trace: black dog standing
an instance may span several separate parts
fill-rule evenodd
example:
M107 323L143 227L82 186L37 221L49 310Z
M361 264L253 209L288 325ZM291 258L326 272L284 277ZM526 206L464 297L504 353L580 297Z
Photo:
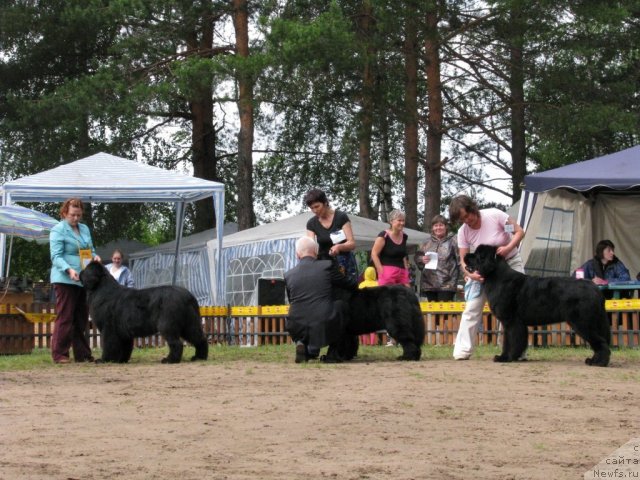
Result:
M605 308L605 299L600 291L592 282L560 277L541 278L528 276L512 269L503 258L496 254L496 246L479 245L475 252L465 255L465 262L468 269L479 272L484 278L483 286L491 311L501 322L504 328L503 353L493 359L499 362L511 362L519 359L526 350L528 334L527 326L543 325L563 322L567 322L593 349L594 355L586 360L587 365L608 366L610 358L610 327Z
M189 291L181 287L173 286L161 286L142 289L132 289L120 285L101 263L93 261L80 273L80 279L88 293L88 300L91 319L100 331L103 341L102 362L127 363L131 356L134 338L143 337L160 333L169 345L169 355L161 361L164 363L180 363L182 356L184 339L193 345L196 351L191 360L206 360L208 355L208 344L203 329L197 301Z
M344 360L351 360L358 354L358 335L374 332L385 329L403 348L403 353L397 360L418 361L421 357L421 347L424 343L425 327L419 302L415 294L410 288L400 285L389 285L385 286L364 288L351 293L346 305L343 339L339 343L338 351Z

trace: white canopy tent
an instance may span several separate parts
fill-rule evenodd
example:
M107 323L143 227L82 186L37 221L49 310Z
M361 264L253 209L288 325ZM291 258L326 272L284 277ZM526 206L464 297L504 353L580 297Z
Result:
M85 202L129 203L162 202L174 203L176 211L176 253L173 283L177 271L186 204L212 196L216 216L217 240L221 245L224 220L224 185L133 161L102 152L40 173L10 181L0 187L3 206L18 202L61 202L70 197L79 197ZM5 235L0 235L0 278L4 274L3 269L5 254ZM216 264L222 273L221 253Z

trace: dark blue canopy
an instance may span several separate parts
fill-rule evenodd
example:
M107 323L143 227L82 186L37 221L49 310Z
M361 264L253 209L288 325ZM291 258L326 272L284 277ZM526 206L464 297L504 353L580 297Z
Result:
M604 187L619 190L624 190L640 186L640 145L615 153L565 166L539 173L529 175L525 177L525 190L537 193L559 188L567 188L579 191L584 191L599 187Z

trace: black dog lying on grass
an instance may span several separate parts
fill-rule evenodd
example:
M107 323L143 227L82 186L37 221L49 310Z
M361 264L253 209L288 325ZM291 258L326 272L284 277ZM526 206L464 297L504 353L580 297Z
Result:
M196 351L191 360L206 360L208 355L208 344L202 326L197 300L188 290L177 286L161 286L142 289L134 289L121 286L101 263L93 261L80 273L80 279L88 293L88 301L91 319L99 329L103 339L102 362L127 363L131 356L134 338L153 335L159 332L169 345L169 355L161 361L164 363L180 363L183 351L183 339L192 344Z
M528 332L527 326L543 325L566 322L590 345L594 352L593 357L585 359L588 365L607 367L610 359L610 325L606 314L604 297L598 288L590 281L556 277L545 278L531 277L513 270L502 257L496 254L496 246L479 245L475 252L465 255L465 262L468 270L472 272L477 271L484 277L483 287L491 310L504 326L504 338L502 354L493 359L498 362L510 362L521 358L527 347Z
M421 356L421 347L424 341L425 328L419 302L414 292L409 288L402 286L382 286L361 289L354 292L346 302L347 306L344 318L344 335L338 347L338 354L345 360L351 360L356 356L358 349L358 335L375 332L384 329L403 347L403 354L397 359L402 360L419 360Z

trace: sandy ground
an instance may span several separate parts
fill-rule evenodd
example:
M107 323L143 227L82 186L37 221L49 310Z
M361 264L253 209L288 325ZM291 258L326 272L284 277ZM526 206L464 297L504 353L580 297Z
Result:
M469 361L425 360L416 363L356 361L339 365L261 363L247 360L212 363L165 365L150 363L119 365L70 364L24 372L0 373L0 479L152 479L157 478L214 479L582 479L585 472L629 440L640 435L640 377L637 364L616 362L608 369L586 367L581 360L539 361L505 365L475 358Z

